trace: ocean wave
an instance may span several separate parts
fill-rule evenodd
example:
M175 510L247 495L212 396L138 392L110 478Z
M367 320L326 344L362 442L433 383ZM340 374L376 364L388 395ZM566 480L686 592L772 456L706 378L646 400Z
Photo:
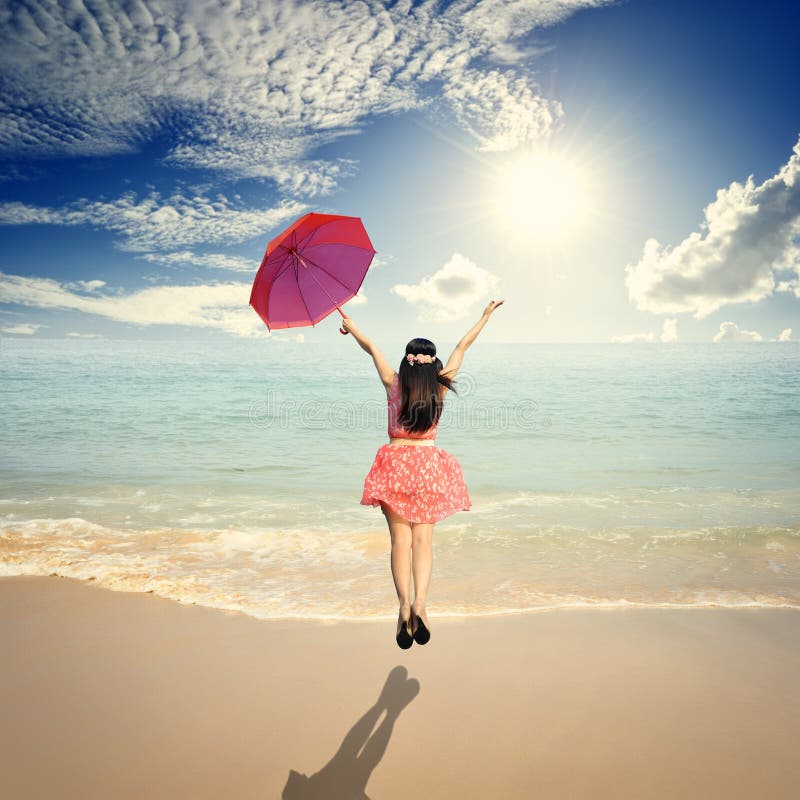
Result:
M551 525L530 528L527 532L469 524L452 525L444 535L436 533L435 579L429 608L439 616L514 614L569 608L719 608L800 607L800 527L705 528L681 531L638 527L598 529ZM313 528L274 530L229 527L212 529L160 527L138 529L110 527L79 517L8 521L0 527L0 576L55 575L82 580L117 591L148 592L176 601L244 613L262 619L385 619L395 615L396 598L389 569L387 532L381 527L365 532Z

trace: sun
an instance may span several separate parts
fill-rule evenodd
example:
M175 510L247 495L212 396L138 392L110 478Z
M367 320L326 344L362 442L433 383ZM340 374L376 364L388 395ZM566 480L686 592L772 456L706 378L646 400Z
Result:
M579 166L560 154L544 151L526 153L498 170L496 174L494 196L495 212L504 223L518 232L552 240L562 239L584 222L589 210L589 194L588 183Z

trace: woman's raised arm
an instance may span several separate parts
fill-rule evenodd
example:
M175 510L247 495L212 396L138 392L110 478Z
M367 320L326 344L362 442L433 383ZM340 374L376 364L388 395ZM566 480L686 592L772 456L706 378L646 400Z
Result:
M479 320L462 338L457 344L444 367L442 372L447 374L450 379L453 379L461 365L465 351L475 340L485 325L491 315L499 306L503 304L504 300L496 301L493 300L488 304Z
M382 382L387 389L391 386L395 371L389 364L381 352L358 328L352 319L348 317L344 317L342 321L342 326L345 331L352 335L362 349L371 356Z

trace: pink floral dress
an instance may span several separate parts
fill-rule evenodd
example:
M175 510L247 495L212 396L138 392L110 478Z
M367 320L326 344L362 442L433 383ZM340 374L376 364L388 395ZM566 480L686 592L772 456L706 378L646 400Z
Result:
M410 522L435 523L458 511L471 509L471 503L460 465L454 456L439 447L408 444L384 444L378 450L373 463L365 479L363 493L360 503L364 505L379 506L382 501ZM403 438L435 439L438 423L421 434L409 432L400 426L397 421L402 404L399 377L396 372L386 398L388 402L388 433L390 437Z

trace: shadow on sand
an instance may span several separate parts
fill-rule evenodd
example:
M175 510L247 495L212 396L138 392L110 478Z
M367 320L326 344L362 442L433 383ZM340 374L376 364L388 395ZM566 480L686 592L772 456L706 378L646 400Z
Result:
M418 694L421 684L415 679L408 679L406 667L398 666L391 670L376 702L353 726L347 734L338 750L328 763L310 777L291 769L281 797L285 800L370 800L365 792L368 780L385 752L392 733L394 724L400 713ZM387 713L373 734L373 729L384 709Z

